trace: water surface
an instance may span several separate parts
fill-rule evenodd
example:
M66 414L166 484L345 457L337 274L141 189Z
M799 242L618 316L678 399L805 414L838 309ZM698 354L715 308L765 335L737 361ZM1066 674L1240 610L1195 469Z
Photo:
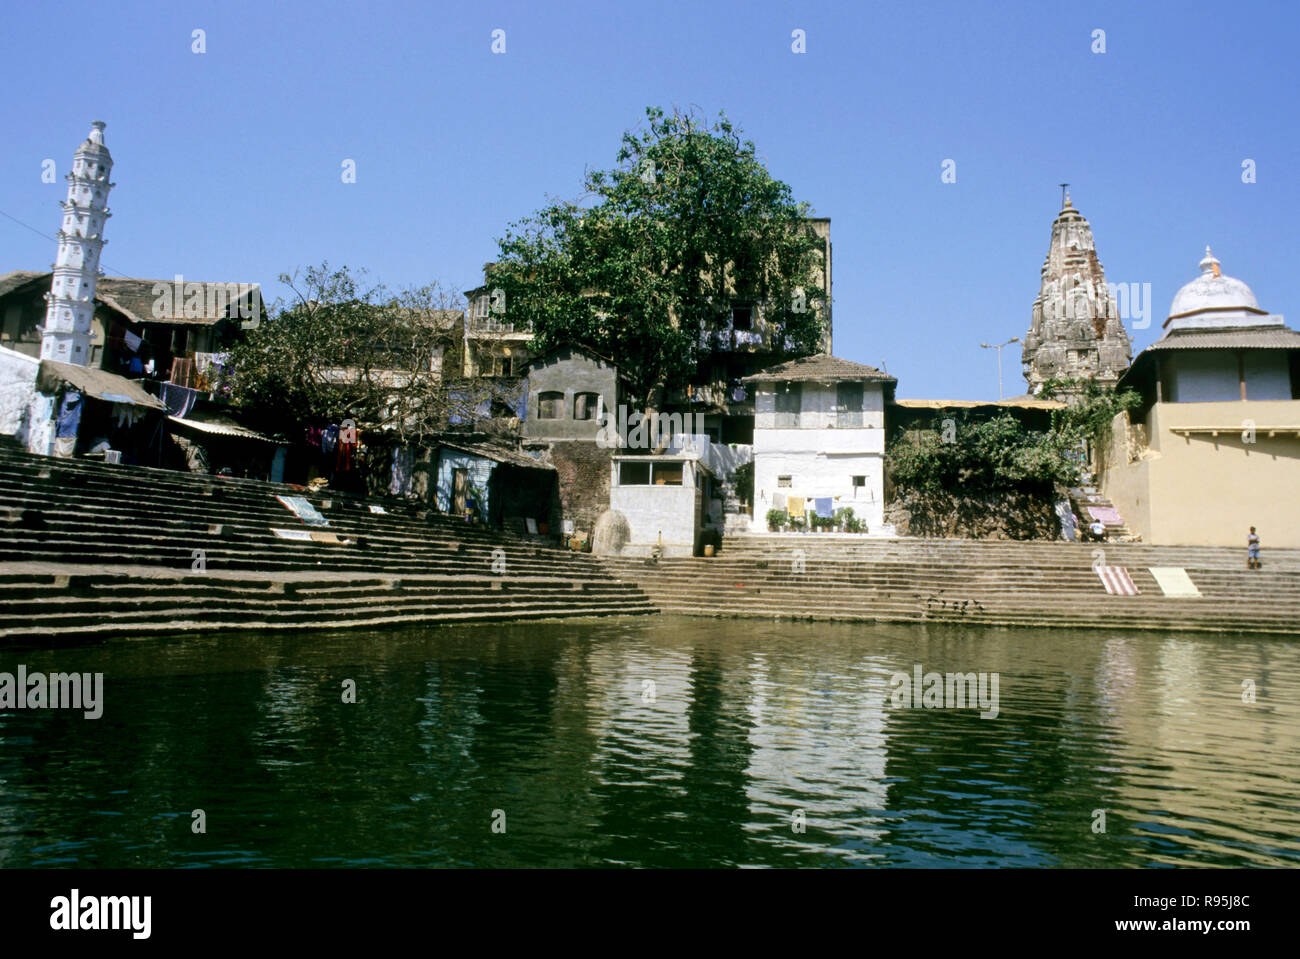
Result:
M357 866L1010 866L1015 867L1298 866L1300 858L1300 646L1286 638L1121 632L790 623L641 616L615 620L361 632L206 636L0 653L0 670L104 672L104 717L55 710L0 711L0 867ZM998 716L982 720L977 708L911 709L892 704L890 676L923 671L998 673ZM196 808L206 813L206 834L191 830ZM356 682L356 703L342 702L346 680ZM1254 682L1257 702L1243 703L1245 681Z

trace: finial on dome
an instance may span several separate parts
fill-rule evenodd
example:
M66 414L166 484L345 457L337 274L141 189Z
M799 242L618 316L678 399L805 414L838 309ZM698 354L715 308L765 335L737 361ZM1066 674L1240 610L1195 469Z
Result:
M1072 202L1068 190L1066 190L1065 195L1063 206L1066 208L1072 208Z
M1221 275L1220 266L1220 261L1212 254L1210 246L1206 245L1205 256L1198 264L1203 273L1211 273L1216 277Z
M104 144L103 131L106 125L105 121L92 121L92 129L87 138L92 142L99 144Z

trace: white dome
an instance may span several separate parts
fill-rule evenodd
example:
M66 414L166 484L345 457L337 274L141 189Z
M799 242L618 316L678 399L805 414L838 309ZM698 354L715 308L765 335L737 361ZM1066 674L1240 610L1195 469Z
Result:
M1207 245L1205 258L1199 264L1202 270L1201 275L1181 288L1174 297L1169 312L1171 318L1204 311L1218 311L1236 310L1264 312L1259 307L1256 298L1248 285L1237 279L1221 274L1218 269L1219 263Z

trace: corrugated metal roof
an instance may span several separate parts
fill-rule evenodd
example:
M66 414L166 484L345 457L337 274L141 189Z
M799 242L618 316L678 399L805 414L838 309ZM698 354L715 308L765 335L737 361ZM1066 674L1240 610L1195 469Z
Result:
M742 382L755 383L793 381L864 381L897 382L896 378L873 367L849 361L827 354L819 354L812 356L791 360L743 378Z
M1173 332L1147 347L1143 352L1188 349L1300 349L1300 332L1284 326L1229 328Z
M252 439L281 446L280 441L248 429L234 425L169 416L168 418L171 422L190 427L202 432L219 435Z

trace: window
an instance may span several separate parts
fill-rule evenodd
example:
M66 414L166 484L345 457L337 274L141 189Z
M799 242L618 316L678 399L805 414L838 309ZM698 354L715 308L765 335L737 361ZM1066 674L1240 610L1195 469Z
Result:
M547 391L539 394L538 403L538 419L547 420L554 420L563 418L563 411L564 397L563 393L552 391Z
M841 382L836 385L837 401L837 408L836 425L840 427L860 427L864 426L863 413L863 404L864 394L862 382Z
M752 307L748 306L737 306L732 308L732 326L734 330L748 331L752 329Z
M679 486L683 485L683 463L655 463L653 469L654 485L664 485Z
M802 383L796 383L777 384L775 394L775 417L774 427L779 428L799 428L799 415L801 411Z
M600 394L588 392L574 394L574 401L573 420L592 420L598 417Z
M775 410L779 413L789 413L798 414L801 410L801 391L802 383L793 383L779 384L776 389L775 396Z
M778 488L788 488L792 487L792 475L779 475L777 482Z
M865 487L866 483L866 477L862 475L852 476L852 485L855 489L858 488Z
M619 468L619 486L650 485L650 470L651 464L646 462L622 462Z

